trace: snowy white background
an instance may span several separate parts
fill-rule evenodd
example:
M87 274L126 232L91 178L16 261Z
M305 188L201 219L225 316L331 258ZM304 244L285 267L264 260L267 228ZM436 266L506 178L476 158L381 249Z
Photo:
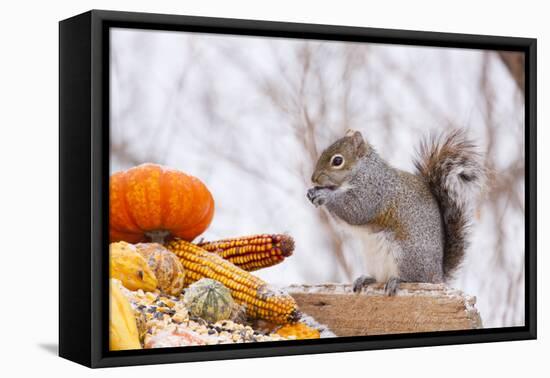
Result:
M202 237L212 239L259 233L290 233L296 240L296 254L282 264L257 273L273 284L336 282L350 282L365 271L362 255L356 242L340 230L323 211L314 208L305 197L315 160L323 149L350 128L360 130L390 163L401 169L413 170L412 158L419 141L425 135L452 127L465 127L487 154L486 162L493 172L488 192L479 206L479 218L473 229L473 241L464 266L453 285L478 298L478 306L486 327L523 325L524 319L524 101L522 93L498 54L489 51L247 37L119 29L112 31L111 70L111 148L113 172L144 162L161 163L195 175L207 183L216 201L216 212L212 225Z

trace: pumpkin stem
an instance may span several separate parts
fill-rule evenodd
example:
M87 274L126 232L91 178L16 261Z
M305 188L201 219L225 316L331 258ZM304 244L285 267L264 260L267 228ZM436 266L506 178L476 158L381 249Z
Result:
M149 231L145 232L145 236L149 238L150 238L151 242L155 243L164 244L166 237L170 235L170 232L165 230L152 230L154 231Z

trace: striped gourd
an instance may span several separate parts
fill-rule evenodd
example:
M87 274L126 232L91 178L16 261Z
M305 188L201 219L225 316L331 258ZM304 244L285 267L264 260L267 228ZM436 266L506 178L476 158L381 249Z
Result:
M207 278L203 278L188 287L185 291L184 299L191 315L201 318L209 322L214 323L220 320L229 319L234 305L234 301L229 290L222 284L215 280Z

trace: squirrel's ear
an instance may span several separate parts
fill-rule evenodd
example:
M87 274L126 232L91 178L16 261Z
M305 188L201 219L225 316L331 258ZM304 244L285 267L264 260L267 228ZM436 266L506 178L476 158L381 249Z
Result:
M362 134L358 131L352 129L348 129L346 132L345 136L353 138L354 142L364 141L363 140Z
M357 131L352 129L348 129L345 134L346 137L351 137L356 133L360 133Z
M350 130L349 129L345 135L352 138L353 145L355 148L358 157L359 156L365 156L367 147L362 135L359 131Z

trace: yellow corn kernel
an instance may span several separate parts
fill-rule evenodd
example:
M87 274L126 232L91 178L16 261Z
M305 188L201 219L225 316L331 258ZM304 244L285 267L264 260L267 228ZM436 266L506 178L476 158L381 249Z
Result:
M242 237L225 239L214 241L201 242L196 244L209 252L213 252L243 269L247 271L252 271L271 266L281 263L286 258L292 255L294 248L294 240L289 235L279 234L262 234Z
M179 257L186 271L185 280L186 286L204 277L216 280L224 284L230 291L236 302L246 306L247 314L250 318L262 319L279 324L284 324L297 321L299 314L295 300L288 294L277 292L270 288L267 283L214 253L209 252L194 244L179 239L168 242L166 247Z

